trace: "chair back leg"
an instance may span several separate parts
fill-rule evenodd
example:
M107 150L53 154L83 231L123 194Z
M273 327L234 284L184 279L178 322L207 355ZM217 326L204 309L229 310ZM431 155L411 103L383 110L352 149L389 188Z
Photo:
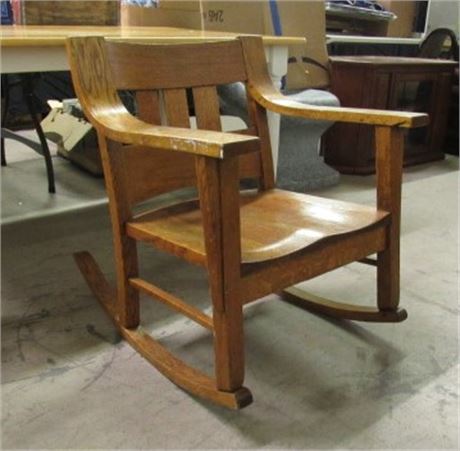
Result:
M118 237L114 236L114 246L116 263L117 285L117 306L116 308L120 325L126 328L136 328L140 322L140 317L139 294L138 290L129 283L129 278L136 278L138 275L138 262L136 242L126 237Z

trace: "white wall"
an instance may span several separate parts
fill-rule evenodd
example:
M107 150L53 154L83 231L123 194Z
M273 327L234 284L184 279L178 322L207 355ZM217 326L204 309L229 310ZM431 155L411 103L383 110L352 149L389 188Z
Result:
M426 27L426 34L437 28L443 27L452 29L459 38L459 0L430 0L428 8Z

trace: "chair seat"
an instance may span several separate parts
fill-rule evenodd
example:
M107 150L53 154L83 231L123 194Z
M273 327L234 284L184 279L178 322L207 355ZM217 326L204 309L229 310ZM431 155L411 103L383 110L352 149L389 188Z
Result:
M273 189L260 193L242 193L240 202L242 263L257 263L282 257L305 248L329 237L350 233L382 223L388 218L388 213L371 207L308 195ZM185 256L191 261L206 265L204 237L201 215L197 199L141 214L127 223L127 235L138 240L150 242L177 255Z

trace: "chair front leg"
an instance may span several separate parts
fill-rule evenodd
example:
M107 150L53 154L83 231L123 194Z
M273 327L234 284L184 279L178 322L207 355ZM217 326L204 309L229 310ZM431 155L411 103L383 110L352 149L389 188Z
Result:
M233 392L242 386L244 378L244 349L242 304L239 290L241 274L241 252L239 206L238 162L235 157L221 160L204 157L196 157L196 168L201 207L208 264L209 281L213 304L216 386L220 390Z
M224 295L223 299L217 294L213 294L214 351L215 353L215 365L216 387L220 390L232 392L243 386L244 378L244 344L243 323L242 304L236 296ZM222 300L225 307L224 310L220 310L215 304L219 305Z
M378 126L375 131L376 143L377 200L377 208L390 212L391 216L391 222L388 229L387 236L388 243L386 249L378 254L377 259L377 305L380 310L396 311L399 304L400 288L400 237L401 203L402 175L404 144L404 134L403 129L396 127L384 127Z
M116 310L117 320L122 327L129 328L136 328L140 323L139 300L139 292L129 283L129 279L138 276L138 260L136 242L125 234L125 223L131 216L131 209L123 174L125 150L121 144L105 139L104 135L98 134L99 144L105 177L106 189L110 200L109 205L112 227L117 283L117 303Z

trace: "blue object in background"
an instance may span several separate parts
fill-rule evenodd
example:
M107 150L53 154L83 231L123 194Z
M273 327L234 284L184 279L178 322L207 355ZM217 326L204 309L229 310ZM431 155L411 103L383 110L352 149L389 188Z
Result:
M278 8L277 0L270 0L269 3L274 33L275 36L282 36L283 34L281 23L281 20ZM283 76L281 80L281 88L284 89L286 82L286 76Z
M276 0L270 0L269 4L270 8L272 21L275 36L282 36L282 32L281 21Z
M11 25L14 23L13 19L13 15L10 1L8 0L1 0L0 2L1 14L1 24L4 25Z
M122 0L122 4L127 5L131 5L143 7L158 7L159 0Z

